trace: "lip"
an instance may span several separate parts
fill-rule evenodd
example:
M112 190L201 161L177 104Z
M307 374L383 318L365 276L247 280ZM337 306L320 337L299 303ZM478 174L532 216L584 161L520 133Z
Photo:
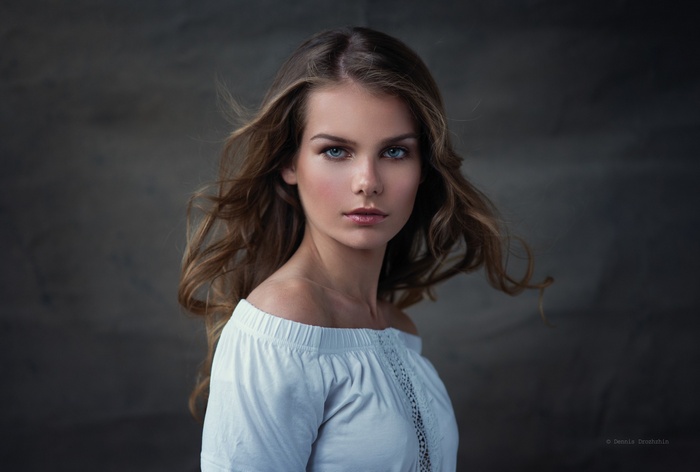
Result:
M362 226L369 226L382 222L387 216L387 214L375 208L357 208L343 215L355 223Z
M348 215L367 215L388 216L383 212L377 208L367 207L363 207L361 208L357 208L345 214Z

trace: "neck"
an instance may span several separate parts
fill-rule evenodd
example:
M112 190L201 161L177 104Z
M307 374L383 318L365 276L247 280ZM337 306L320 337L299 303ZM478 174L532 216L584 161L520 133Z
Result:
M372 249L354 249L329 241L316 241L311 235L308 227L305 235L299 248L292 258L298 263L304 277L323 287L355 301L367 305L372 313L377 313L377 305L378 283L386 246Z

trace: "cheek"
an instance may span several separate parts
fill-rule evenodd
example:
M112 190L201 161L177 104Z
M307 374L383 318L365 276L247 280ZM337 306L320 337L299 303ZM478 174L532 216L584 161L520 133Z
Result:
M410 214L413 210L414 205L417 193L418 184L417 182L411 185L406 185L400 189L400 198L404 203L406 212Z
M320 169L308 170L299 176L299 190L302 195L306 197L307 204L317 206L321 205L325 202L329 202L337 199L342 190L342 177L329 172L324 172Z
M400 178L396 179L395 186L395 195L403 201L412 203L415 199L420 182L420 170L415 171L404 173Z
M332 182L321 181L315 183L314 188L314 196L319 199L320 199L318 203L328 200L334 199L336 194L338 191L338 186L331 183Z

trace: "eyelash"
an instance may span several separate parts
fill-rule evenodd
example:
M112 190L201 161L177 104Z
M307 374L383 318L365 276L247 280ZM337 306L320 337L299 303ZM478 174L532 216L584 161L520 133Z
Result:
M409 151L407 148L400 146L391 146L382 151L381 155L391 160L401 160L405 159L409 157ZM324 149L322 153L324 157L330 160L341 160L347 158L349 154L349 152L343 148L338 146L331 146ZM397 150L402 151L403 155L399 157L391 157L384 155L391 150ZM328 153L333 150L340 151L345 154L342 156L332 156Z

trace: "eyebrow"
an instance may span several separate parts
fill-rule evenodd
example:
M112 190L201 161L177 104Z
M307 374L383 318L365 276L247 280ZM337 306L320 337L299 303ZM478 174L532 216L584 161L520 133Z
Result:
M317 139L324 139L344 144L353 145L357 144L353 141L340 137L324 133L319 133L310 138L310 142ZM413 133L411 132L388 138L381 140L382 145L391 144L389 143L401 141L408 139L414 139L418 140L419 136L417 133Z

